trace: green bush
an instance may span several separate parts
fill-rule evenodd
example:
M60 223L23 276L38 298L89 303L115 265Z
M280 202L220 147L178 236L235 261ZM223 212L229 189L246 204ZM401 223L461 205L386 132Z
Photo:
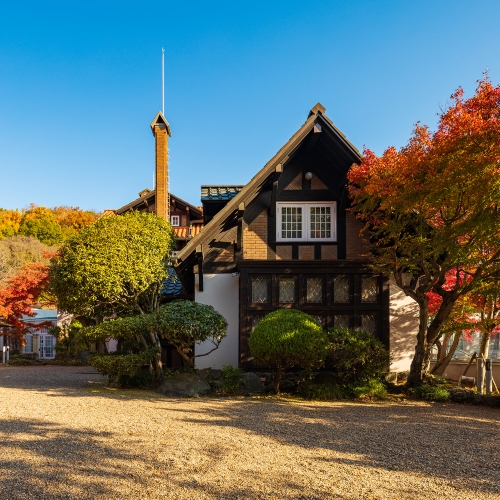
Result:
M367 381L373 378L380 378L388 371L390 362L389 352L380 341L367 332L336 328L328 329L329 352L326 362L326 366L337 371L341 377L348 380L357 381L363 380Z
M19 357L11 357L9 360L9 365L12 366L26 366L31 365L33 364L31 360Z
M92 354L88 360L89 364L103 375L108 375L110 381L114 378L119 378L123 376L134 377L141 366L146 363L149 363L159 350L155 347L151 347L138 354Z
M332 373L326 372L322 372L313 379L302 382L297 389L297 393L301 396L307 399L328 401L330 400L347 399L353 396L352 395L348 387L338 384L338 379Z
M331 400L361 398L364 399L383 399L387 397L387 391L385 385L381 380L376 378L363 382L346 383L330 372L322 372L313 379L306 381L299 385L297 390L298 394L307 399L318 400Z
M123 387L146 387L150 386L153 382L153 378L151 374L147 371L142 371L132 376L124 374L118 377L118 384Z
M354 397L359 398L379 399L383 399L387 397L387 390L385 384L381 380L377 378L373 378L366 382L354 384L351 386L351 390Z
M234 394L238 392L241 378L242 370L229 365L222 367L222 372L223 378L221 390L224 394Z
M450 393L446 388L427 384L423 384L415 389L409 389L410 394L414 394L417 398L429 401L444 402L450 400Z
M327 353L327 338L321 327L316 323L312 317L302 311L287 309L281 309L265 316L258 324L249 339L249 346L251 353L255 358L257 362L270 367L273 371L273 379L276 393L279 393L279 388L282 372L287 369L294 367L300 367L306 369L311 369L321 366Z

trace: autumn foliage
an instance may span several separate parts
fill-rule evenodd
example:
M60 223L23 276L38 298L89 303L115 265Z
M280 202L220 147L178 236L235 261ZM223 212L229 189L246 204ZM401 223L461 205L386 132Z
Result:
M57 245L61 243L98 219L99 214L93 211L84 211L77 207L58 207L50 208L31 204L29 208L21 211L17 210L8 210L0 209L0 238L10 237L18 235L33 237L45 244L50 245Z
M38 305L44 300L46 306L50 301L46 293L49 277L49 271L48 266L37 263L31 263L21 269L19 273L7 280L7 282L0 287L0 316L3 322L8 324L13 328L8 331L9 335L16 335L21 340L22 336L27 330L27 326L22 319L23 316L34 316L33 308ZM44 323L37 326L44 327Z
M374 268L392 276L403 291L418 303L420 311L417 345L409 380L411 385L418 385L424 376L432 348L460 297L472 292L497 273L500 266L500 86L493 86L486 76L478 82L475 95L467 99L460 88L452 95L450 106L440 114L437 130L433 132L426 126L417 124L407 145L398 150L391 146L380 156L365 148L361 164L353 166L349 174L349 189L356 215L365 223L365 229L370 238ZM430 292L440 298L437 310L429 318L429 299L434 300Z

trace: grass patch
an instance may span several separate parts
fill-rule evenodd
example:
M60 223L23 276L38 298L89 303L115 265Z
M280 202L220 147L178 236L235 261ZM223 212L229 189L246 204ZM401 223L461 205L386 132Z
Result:
M387 399L388 395L385 384L380 379L374 378L366 382L341 383L332 373L325 372L320 374L312 380L305 381L298 386L297 393L306 399L324 401L352 399L377 400Z
M450 397L449 391L444 387L433 385L423 384L415 389L409 389L409 393L416 396L419 400L420 399L427 401L444 402L449 401Z

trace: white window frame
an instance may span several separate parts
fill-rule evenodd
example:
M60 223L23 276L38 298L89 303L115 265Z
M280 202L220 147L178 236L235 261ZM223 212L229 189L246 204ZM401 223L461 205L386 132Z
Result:
M28 354L29 353L33 353L33 334L31 333L29 333L24 335L24 339L28 342L25 346L25 348L24 352ZM30 343L31 345L31 350L26 350Z
M180 225L180 216L178 215L172 215L171 218L171 225L175 227L179 227Z
M281 202L276 204L276 242L308 242L312 243L329 242L337 242L337 219L336 202L301 202L297 203L293 202ZM331 234L330 238L311 238L310 233L310 207L331 207ZM281 222L282 207L298 207L302 208L302 238L284 238L280 235L282 231Z

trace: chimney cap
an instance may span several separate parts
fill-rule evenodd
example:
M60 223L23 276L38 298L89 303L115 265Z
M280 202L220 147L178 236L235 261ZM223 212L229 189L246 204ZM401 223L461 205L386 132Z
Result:
M154 191L150 190L152 189L146 188L145 189L138 193L140 198L144 198L148 196L148 195Z
M169 124L161 111L159 111L153 120L150 125L153 135L155 135L155 131L154 130L156 126L163 127L161 128L166 127L167 132L169 136L172 136Z

